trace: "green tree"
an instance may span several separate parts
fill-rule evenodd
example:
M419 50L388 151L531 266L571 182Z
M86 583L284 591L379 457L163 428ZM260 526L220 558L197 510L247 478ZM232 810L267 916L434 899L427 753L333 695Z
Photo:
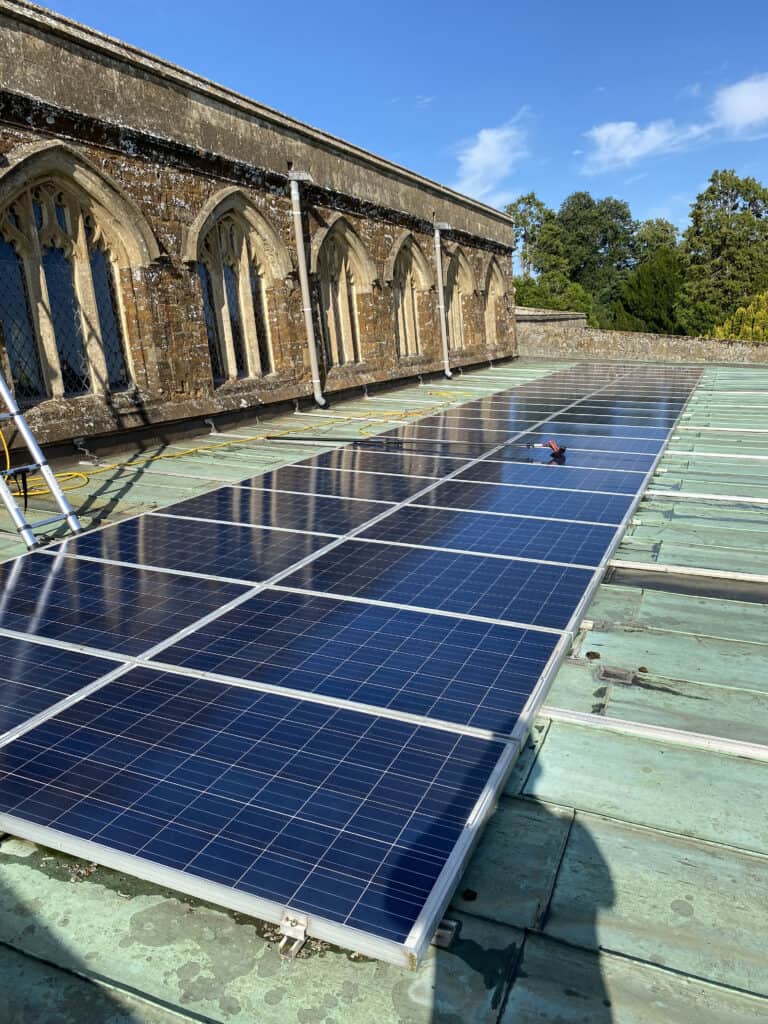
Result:
M714 337L724 339L738 339L759 342L768 342L768 290L754 297L749 304L738 308L735 313L722 324L714 328Z
M684 235L681 247L683 258L683 281L676 304L676 316L684 331L691 335L706 335L754 296L768 289L768 189L752 177L739 178L732 170L714 171L707 188L696 199L691 209L691 223Z
M547 218L552 216L552 211L538 198L533 191L521 196L506 207L505 212L514 220L514 234L522 274L525 278L530 277L533 265L532 255L536 249L542 225Z
M637 228L635 239L637 260L641 262L650 257L659 249L675 249L678 243L678 230L672 223L662 218L656 218L642 221Z
M564 274L555 271L541 275L535 279L531 277L522 277L515 279L516 295L516 303L521 306L527 306L533 308L583 312L587 314L588 322L594 326L596 322L594 316L592 298L581 285L570 281Z
M580 285L593 297L596 314L601 323L610 321L612 305L618 300L621 282L635 262L635 238L636 224L626 203L611 197L596 200L588 192L576 192L566 198L554 217L542 223L533 265L542 273L557 271L566 274L569 280Z
M662 334L675 334L681 332L675 314L677 295L682 282L682 262L677 249L668 247L659 247L628 274L621 287L620 297L614 311L613 326L620 330L636 330Z

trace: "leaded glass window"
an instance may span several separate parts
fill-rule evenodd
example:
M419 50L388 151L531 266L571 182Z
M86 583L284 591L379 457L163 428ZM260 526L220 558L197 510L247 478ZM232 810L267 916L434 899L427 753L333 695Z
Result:
M274 367L269 335L266 291L259 267L258 239L244 218L232 213L225 213L202 239L198 264L203 293L203 299L214 383L272 372Z
M21 192L0 213L0 320L17 400L28 404L52 396L75 396L97 391L122 390L129 386L130 378L114 264L122 250L112 248L87 197L72 183L44 179Z

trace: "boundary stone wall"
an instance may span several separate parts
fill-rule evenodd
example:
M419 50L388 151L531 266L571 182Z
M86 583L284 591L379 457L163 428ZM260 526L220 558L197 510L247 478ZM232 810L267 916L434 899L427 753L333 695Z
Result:
M768 364L768 344L749 343L743 341L606 330L590 327L583 313L532 309L516 307L516 327L519 357L599 359L701 363Z

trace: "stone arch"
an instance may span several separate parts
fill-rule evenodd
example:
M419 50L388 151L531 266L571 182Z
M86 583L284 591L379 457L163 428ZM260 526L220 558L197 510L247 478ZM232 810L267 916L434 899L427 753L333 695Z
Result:
M411 254L414 266L420 279L420 286L425 289L433 286L435 281L434 273L415 237L411 231L405 230L398 236L393 245L386 263L383 280L387 283L391 283L394 277L395 265L403 249L408 248Z
M310 258L310 272L317 275L322 253L324 247L334 241L348 252L356 274L356 286L358 294L370 293L374 282L378 277L377 270L362 241L354 229L342 214L336 213L329 220L325 227L320 229L312 239Z
M268 287L289 276L293 269L289 253L276 231L243 190L234 186L221 189L208 199L187 231L183 243L182 260L190 264L198 261L202 245L213 227L223 218L229 215L241 220L255 238L257 251L264 257L262 270Z
M54 181L72 192L79 201L92 208L100 228L110 242L111 255L118 265L136 267L147 265L160 256L158 243L145 217L139 208L116 184L110 176L83 157L70 146L60 142L46 142L23 147L10 156L10 166L0 173L0 210L10 205L18 195L44 181Z
M448 247L449 258L443 261L443 268L444 286L448 283L450 277L458 280L464 293L471 294L477 290L476 279L471 265L464 251L459 245Z
M498 303L506 298L507 292L506 283L498 262L495 256L491 256L487 265L484 282L485 302L485 322L486 340L488 344L493 345L498 344Z
M476 289L475 279L470 263L460 246L455 246L449 259L445 261L445 276L444 281L446 313L450 349L459 350L469 347L468 341L471 345L471 326L467 321L468 308Z

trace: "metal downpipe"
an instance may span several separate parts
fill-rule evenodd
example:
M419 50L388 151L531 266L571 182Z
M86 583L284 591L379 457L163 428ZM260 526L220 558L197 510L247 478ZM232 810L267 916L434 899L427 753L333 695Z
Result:
M322 392L314 328L303 228L301 216L300 181L312 181L311 177L305 173L296 172L289 175L292 209L300 285L310 365L311 379L314 401L321 408L327 407L327 401Z
M448 338L445 303L445 292L443 278L441 243L441 230L450 229L448 224L434 224L434 237L438 301L444 371L445 376L450 379L452 375L449 357Z

